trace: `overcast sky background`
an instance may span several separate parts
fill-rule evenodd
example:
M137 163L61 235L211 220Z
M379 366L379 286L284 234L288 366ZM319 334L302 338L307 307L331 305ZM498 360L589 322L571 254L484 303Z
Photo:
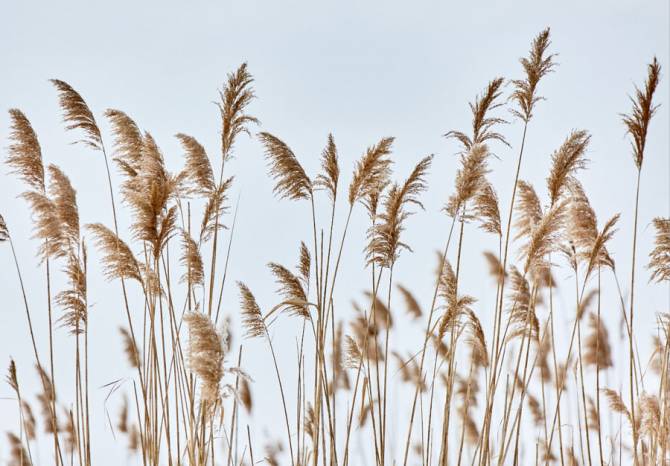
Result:
M182 152L173 134L184 131L204 144L217 167L220 153L218 109L212 104L228 73L247 61L258 97L248 110L262 121L262 129L277 135L290 145L309 174L316 174L328 133L332 132L339 150L343 190L348 184L355 159L383 136L394 136L395 177L401 180L424 155L436 154L424 199L426 210L409 219L405 238L415 253L403 253L393 276L416 293L425 308L430 305L435 250L443 247L450 219L439 210L453 190L458 145L441 136L451 129L471 130L468 103L496 75L510 79L523 77L518 58L526 54L533 36L549 25L559 67L541 82L540 93L548 99L540 103L530 126L521 177L533 183L546 203L545 183L551 155L572 129L587 129L593 135L588 154L592 164L580 177L602 222L621 211L620 230L610 248L619 264L624 294L628 295L635 169L619 113L629 111L628 94L646 77L646 65L655 54L664 68L656 102L662 104L651 126L642 176L639 231L638 335L653 333L655 312L668 311L668 288L648 284L647 257L653 241L652 217L669 214L669 8L666 0L533 2L355 1L321 2L294 1L120 2L3 2L0 6L0 144L5 158L9 125L8 108L19 107L30 118L42 144L44 161L62 166L77 190L82 222L112 223L103 161L98 153L70 144L77 135L64 133L55 91L47 79L64 79L80 92L98 117L108 147L113 142L101 113L107 108L123 109L156 138L171 169L181 168ZM264 308L275 304L268 260L294 266L300 241L312 238L308 204L275 200L259 141L242 136L227 171L236 177L233 197L241 199L223 311L238 316L236 280L247 282ZM124 322L118 284L103 282L92 246L90 283L91 385L94 390L94 454L98 464L121 464L126 449L115 444L103 414L106 406L113 417L121 403L118 392L105 405L106 383L132 375L124 361L117 327ZM38 243L30 238L32 226L25 202L16 198L25 187L0 167L0 210L15 238L43 353L47 353L45 295L42 272L35 258ZM1 245L0 260L0 369L15 357L27 396L38 389L19 288L8 246ZM244 365L255 379L254 436L282 435L278 394L264 344L245 342ZM495 287L484 270L483 250L497 248L497 241L467 226L461 288L479 299L476 309L489 333ZM344 315L370 284L362 256L367 221L361 208L354 213L336 300ZM496 145L491 177L506 212L522 128L516 121L503 129L512 149ZM283 318L274 328L285 370L293 370L298 322ZM561 333L574 315L571 273L558 271ZM16 412L9 385L0 384L0 431L16 428ZM407 324L392 336L399 348L416 351L422 323ZM618 342L618 309L610 276L605 281L607 323ZM72 340L63 328L57 331L57 348L71 348ZM1 441L0 462L8 456L7 444ZM122 230L130 224L126 212L120 218ZM643 354L648 338L640 337ZM68 374L65 364L56 370ZM325 209L320 219L326 225Z

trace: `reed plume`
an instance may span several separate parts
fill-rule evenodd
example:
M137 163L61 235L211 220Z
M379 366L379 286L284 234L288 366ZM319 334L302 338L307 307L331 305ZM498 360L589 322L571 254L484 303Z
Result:
M338 161L338 155L336 146L332 134L329 134L327 144L321 155L321 162L323 173L318 175L315 179L314 183L314 187L326 190L332 202L336 199L340 171Z
M92 112L80 94L67 83L53 78L51 82L56 88L59 94L59 101L63 114L63 119L66 124L66 130L81 130L84 138L76 142L82 143L96 150L102 150L103 147L101 133Z
M275 277L275 281L278 286L277 292L283 299L283 308L292 315L303 317L309 319L310 315L307 306L308 302L307 297L300 278L295 275L282 265L275 263L269 263L268 266Z
M9 231L6 223L3 216L0 213L0 242L3 242L8 240L10 236L9 235Z
M650 253L650 261L648 267L652 271L650 279L659 283L670 280L670 218L666 218L656 217L653 222L656 231L655 240L655 247Z
M241 400L243 405L248 413L251 413L253 409L253 399L249 381L244 377L240 379L240 385L239 396Z
M122 337L124 352L130 367L139 368L141 364L141 360L138 348L132 337L130 333L127 328L122 327L118 327Z
M502 232L498 196L494 189L490 183L484 183L484 185L477 194L474 199L474 207L473 214L480 222L480 228L486 232L502 236Z
M298 266L299 277L302 281L303 286L309 291L309 287L311 264L311 258L309 250L304 242L301 241Z
M537 87L541 79L547 74L552 71L555 66L554 58L556 54L547 54L547 50L550 44L550 29L548 28L538 34L533 40L528 57L521 58L520 62L524 68L525 78L511 81L515 89L510 98L517 104L518 109L513 109L512 113L527 123L532 119L534 107L537 103L545 98L537 94Z
M547 186L550 197L550 202L553 206L562 195L567 186L569 181L577 171L586 167L587 160L584 155L590 140L590 136L586 131L578 130L570 133L559 149L552 154L552 167L547 182Z
M540 276L549 267L546 259L549 253L557 249L561 231L564 221L564 217L565 203L560 203L552 208L544 214L539 222L533 230L525 245L521 248L520 253L525 259L524 272L532 272L534 276Z
M25 435L28 440L34 440L36 437L37 428L36 427L36 420L32 409L30 404L26 401L22 399L21 405L23 420L24 431Z
M407 312L413 319L417 319L421 317L423 313L420 305L416 298L407 288L400 284L396 285L397 288L403 297L406 306Z
M466 202L470 200L483 188L487 185L485 176L488 172L487 161L489 154L488 147L484 144L478 144L471 147L469 151L461 155L461 167L458 169L455 182L455 191L449 199L444 209L450 216L455 217Z
M67 256L64 271L70 286L66 289L56 294L55 298L55 302L65 313L60 319L63 325L68 328L72 334L76 334L83 333L88 317L86 268L85 261L85 252L83 256L83 261L71 250Z
M114 137L114 149L115 155L114 160L124 172L127 176L136 176L141 157L142 148L144 144L142 131L139 128L135 121L122 111L114 109L109 109L105 111L105 115L109 121L112 128L112 133Z
M251 124L259 124L259 120L245 112L248 105L256 97L252 85L254 80L247 68L247 64L243 63L235 72L229 74L223 90L219 92L220 102L217 103L220 113L222 125L221 134L221 142L222 156L224 161L230 158L236 138L241 133L250 134L248 127Z
M537 341L539 334L539 322L535 314L534 305L531 300L531 291L528 281L516 267L511 267L510 274L509 292L507 298L508 304L507 308L510 330L506 339L510 340L519 337L525 336Z
M465 151L471 150L474 145L482 144L488 141L497 141L501 142L507 146L509 145L504 136L493 128L500 124L505 124L508 122L502 118L489 116L489 112L499 108L504 104L498 101L502 93L501 89L504 82L504 78L498 77L489 82L483 93L475 98L474 102L470 102L469 105L472 115L472 138L461 131L456 131L452 130L445 134L445 137L457 139L462 145Z
M10 460L8 463L9 466L32 466L32 463L29 457L28 453L21 440L18 436L11 432L8 432L7 435L10 447Z
M516 207L516 219L514 225L517 232L513 239L526 238L530 236L543 217L543 210L539 199L533 186L523 180L519 180L517 184L518 196Z
M266 328L260 308L257 303L255 298L247 286L243 282L238 282L238 286L240 291L240 303L242 314L242 324L246 331L246 336L250 338L258 337L266 335Z
M499 259L496 255L489 251L485 251L484 256L488 265L489 269L489 274L499 282L502 282L503 277L507 276L507 272L503 269L503 266Z
M635 86L635 97L630 97L632 104L631 113L622 115L623 122L626 127L628 133L633 139L631 143L635 165L640 170L643 162L646 143L647 134L650 122L655 113L659 105L654 105L653 98L660 79L660 74L661 68L655 56L652 61L647 67L647 78L643 90Z
M181 265L186 269L181 278L181 282L185 282L192 286L204 284L204 270L203 261L199 250L198 245L192 237L186 231L182 231L182 253L180 259Z
M312 193L312 182L306 174L303 168L290 148L281 140L267 132L260 132L259 137L265 148L265 153L270 169L270 174L276 182L274 192L280 199L287 198L292 200L309 199Z
M220 386L224 371L223 363L225 356L221 335L217 331L211 319L206 315L197 311L191 311L184 316L184 321L188 324L189 332L189 362L191 370L198 375L201 381L201 400L207 403L210 408L218 404L220 397Z
M11 143L8 149L8 155L6 162L12 169L10 173L16 174L34 191L40 193L45 193L45 176L41 148L36 134L30 122L23 112L17 109L9 109L11 121L10 138Z
M608 402L609 406L611 410L617 413L622 414L627 418L630 423L632 423L632 419L631 414L629 410L623 401L622 397L617 391L607 388L603 388L602 391L606 398Z
M356 163L349 189L348 199L350 206L359 201L365 200L368 196L372 196L373 203L368 202L368 212L376 211L376 202L373 201L378 198L379 193L385 186L389 177L391 161L387 156L391 153L391 147L395 138L383 138L375 145L368 148L363 156Z
M210 240L215 233L222 229L227 228L221 223L221 219L228 210L226 203L228 199L228 195L235 177L229 177L216 187L209 195L205 206L201 225L200 242Z
M418 199L419 194L426 189L426 175L432 161L432 155L421 160L415 167L407 179L402 185L394 184L387 193L384 204L385 210L379 216L379 221L372 226L369 235L370 239L367 249L368 263L374 263L382 267L391 267L398 257L402 249L412 250L409 246L401 241L400 237L406 220L412 213L406 209L411 205L423 208L423 204Z
M186 163L184 169L185 178L189 185L188 191L190 194L207 197L215 190L216 184L213 171L207 154L203 146L194 138L179 132L175 137L179 140L185 152Z
M60 220L61 225L62 235L67 243L69 249L77 250L80 240L80 234L79 215L76 197L76 192L72 186L70 180L61 169L54 165L48 165L48 171L50 180L48 192L53 204L56 214Z
M603 322L594 314L590 312L588 320L588 325L591 331L585 340L584 345L585 351L583 357L583 363L587 366L595 366L599 371L613 367L612 352L609 340L609 334L607 329Z
M91 232L95 239L95 244L99 248L103 255L101 261L103 265L103 272L107 280L122 279L132 279L142 283L142 277L139 264L129 246L124 242L112 231L100 223L86 225L86 228Z

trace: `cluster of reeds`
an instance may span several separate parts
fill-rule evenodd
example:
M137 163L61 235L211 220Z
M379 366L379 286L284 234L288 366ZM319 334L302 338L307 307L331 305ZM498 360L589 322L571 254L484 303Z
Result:
M578 177L586 167L590 135L586 130L572 130L552 155L545 200L521 175L526 139L538 105L542 102L541 83L556 67L548 28L534 38L518 79L493 78L471 104L472 130L446 132L462 146L455 185L443 208L452 223L439 254L432 295L418 297L393 278L410 249L403 235L425 192L433 155L422 158L402 181L392 180L393 137L385 137L368 147L354 166L347 190L343 185L335 139L328 135L318 175L309 176L288 144L270 132L251 133L260 122L247 111L254 96L253 79L245 63L229 76L220 94L221 153L211 158L194 136L178 133L185 161L179 173L169 173L157 141L122 110L105 110L112 132L108 141L83 97L67 83L54 79L67 129L103 161L114 225L80 224L76 192L66 174L53 164L45 166L36 132L21 110L10 109L11 131L6 165L27 185L21 197L30 205L44 283L24 283L10 228L0 216L0 242L8 242L20 284L34 361L10 362L7 380L16 397L20 426L7 436L13 465L35 465L37 438L48 438L50 454L40 456L50 465L99 463L91 427L89 372L89 273L100 273L118 284L125 323L119 332L134 379L125 385L115 429L126 440L131 459L143 465L288 464L292 466L354 464L548 464L670 464L669 314L659 315L653 355L639 353L635 331L638 204L647 135L657 105L653 97L661 75L656 59L648 66L646 82L632 97L632 110L622 118L630 137L637 176L629 299L620 291L618 274L626 273L608 249L618 224L618 214L600 224ZM221 313L234 220L226 233L232 177L225 170L242 133L261 141L277 198L306 203L311 215L307 243L299 242L296 268L272 262L267 267L277 286L275 302L259 303L251 290L257 285L238 282L239 301L225 304L240 311L232 318ZM242 368L244 340L232 349L231 321L240 321L246 337L264 340L270 359L248 354L247 359L271 362L277 387L262 387L263 394L279 399L277 438L260 446L251 415L253 382ZM365 305L335 305L336 282L348 255L347 240L355 208L367 215L365 262L371 285ZM498 251L484 251L492 279L493 309L484 309L461 288L465 233L475 225L498 240ZM612 275L620 308L612 311L623 320L629 367L615 367L608 328L601 318L601 276ZM488 176L492 150L502 153L519 146L509 206L503 210ZM655 218L656 242L648 261L651 282L670 282L670 218ZM274 348L272 327L277 319L293 319L297 341L297 373L282 373L279 361L291 357ZM74 348L73 381L57 377L54 361L62 355L53 338L60 325L70 332ZM404 307L421 328L421 346L397 351L397 309ZM41 381L38 396L44 433L40 433L20 374L34 363ZM561 310L555 301L558 268L574 282L574 306ZM502 133L505 110L522 123L523 133L517 142ZM555 313L570 318L569 340L556 342ZM626 383L618 388L602 382L612 370L626 371ZM89 264L83 229L102 258L99 264ZM30 289L46 286L47 303L30 303ZM118 208L128 208L132 221L125 230L119 225ZM68 287L53 290L52 274L63 273ZM57 399L57 388L70 384L71 400ZM48 342L36 341L35 326L47 327ZM390 395L393 383L405 384L402 398ZM365 439L365 451L353 453L354 438ZM342 203L348 215L341 220L335 213ZM389 419L404 419L395 428L390 435ZM403 302L392 302L395 290Z

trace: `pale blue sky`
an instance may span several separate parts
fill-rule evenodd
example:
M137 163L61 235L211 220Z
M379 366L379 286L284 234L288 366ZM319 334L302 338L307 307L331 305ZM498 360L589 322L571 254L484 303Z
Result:
M330 131L335 135L345 187L354 163L364 149L384 136L395 136L396 177L401 180L422 156L436 153L423 212L409 219L406 240L416 252L402 255L395 277L416 292L425 307L430 304L435 249L442 247L449 219L439 210L453 189L457 144L440 136L451 129L469 129L468 103L496 75L509 79L522 77L518 58L526 54L532 37L547 25L552 28L552 49L560 66L540 84L544 97L529 128L522 178L533 182L542 196L551 153L573 129L588 129L593 135L588 155L592 166L581 178L602 221L621 211L621 229L611 246L618 262L629 264L635 169L619 114L629 110L628 94L645 78L645 66L655 54L665 69L657 97L662 105L651 127L643 175L640 222L640 333L653 331L653 313L668 310L668 292L659 286L647 286L646 258L653 236L651 218L669 214L669 8L666 0L536 2L353 1L123 2L3 2L0 6L0 138L4 159L9 123L6 110L15 106L26 112L41 140L45 162L58 164L69 174L78 193L82 222L111 222L101 156L83 147L69 145L75 135L64 133L55 92L47 79L62 78L80 91L99 119L108 145L112 143L101 113L108 107L123 109L155 137L172 169L181 167L181 150L172 135L182 131L203 142L214 160L218 160L219 116L213 102L227 74L245 60L256 79L257 100L249 107L265 129L287 141L311 175L318 171L320 154ZM273 285L265 264L271 260L293 265L300 240L311 236L307 205L275 201L259 142L242 137L228 172L236 176L234 193L242 196L223 311L237 313L236 279L246 281L263 305L274 305ZM102 283L95 265L90 284L93 388L128 375L116 327L123 322L117 284ZM0 369L14 356L22 378L34 382L26 326L9 249L0 246ZM24 202L15 198L24 187L0 168L0 210L14 234L45 351L44 290L34 256L38 244L30 239L31 222ZM245 345L245 365L256 381L256 436L263 438L263 428L280 436L278 399L264 346L255 342ZM351 298L360 299L369 282L362 257L366 220L360 208L353 218L337 299L346 310ZM463 290L475 295L487 330L492 300L488 278L482 279L482 249L495 249L496 242L471 228L464 247ZM491 175L504 207L508 202L521 127L517 122L503 129L514 149L497 147ZM126 453L115 446L103 415L105 390L96 390L95 454L101 464L116 464ZM280 321L277 339L287 370L293 370L296 321ZM16 426L8 385L0 385L0 431ZM567 290L556 299L565 304L562 327L573 314L570 274L564 270L556 276ZM415 349L420 327L407 327L394 336L400 348ZM616 300L611 299L611 332L617 334ZM71 343L63 329L58 332L57 343L65 348ZM628 293L629 266L623 266L621 279ZM7 457L6 443L0 441L0 462ZM107 405L114 415L120 399L113 398ZM120 226L127 226L130 218L124 213Z

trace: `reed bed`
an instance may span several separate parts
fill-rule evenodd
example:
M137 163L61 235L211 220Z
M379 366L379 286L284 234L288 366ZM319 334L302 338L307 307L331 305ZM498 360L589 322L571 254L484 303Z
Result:
M441 194L448 222L427 296L412 293L413 283L399 283L396 277L412 247L405 238L415 213L422 210L433 156L425 154L408 173L393 174L393 136L371 141L353 167L341 167L335 137L327 135L318 174L308 174L288 142L262 128L248 107L255 97L253 76L245 63L229 74L219 94L220 153L210 154L194 136L177 133L184 168L170 173L158 142L124 111L91 109L81 95L65 81L51 81L59 99L65 131L98 159L112 223L80 218L75 188L61 168L45 160L37 132L24 112L13 108L5 166L26 188L15 202L28 204L43 281L26 283L13 238L29 233L16 231L0 215L0 238L5 274L17 274L27 334L33 358L8 362L7 383L13 395L19 424L5 438L11 465L89 465L106 463L98 446L106 441L91 435L93 423L107 422L118 446L127 449L128 464L157 465L419 465L670 465L670 314L657 314L655 335L640 334L635 324L653 316L635 305L644 288L670 284L670 218L654 218L655 246L646 252L637 245L639 194L644 188L644 159L664 155L645 152L658 103L654 95L661 78L661 65L653 58L640 85L632 90L630 108L618 115L631 143L631 175L636 191L632 224L621 224L619 215L599 219L579 178L587 168L591 134L585 129L571 130L551 155L545 189L520 177L529 160L523 149L535 126L544 124L535 111L549 105L542 91L545 80L561 78L548 28L534 37L515 78L494 77L470 103L471 129L450 129L443 135L460 145L454 188ZM307 214L307 228L295 242L296 264L268 263L267 275L247 283L237 282L235 267L228 269L236 218L230 191L237 182L228 166L240 138L258 139L276 198ZM104 276L118 291L112 305L126 322L117 332L132 376L110 385L111 415L91 407L91 348L96 342L88 330L97 290L87 287L92 274ZM462 269L474 262L465 243L477 227L496 240L498 250L483 252L490 277L474 297L463 290ZM345 264L362 264L368 277L364 301L346 302L338 285ZM504 187L491 184L491 157L514 158L515 174ZM631 264L617 263L610 242L620 228L632 231ZM273 426L253 422L254 399L259 396L274 399ZM608 321L621 320L627 360L616 359ZM244 368L251 361L272 373L275 384L258 386ZM398 322L410 322L421 333L420 344L407 349ZM282 322L296 342L293 352L276 344L274 328ZM252 290L273 279L277 290L271 301L259 302ZM567 336L557 339L557 315L570 322ZM367 231L351 229L352 214L366 217ZM619 303L615 309L601 307L602 288ZM349 245L352 234L365 237L363 254ZM69 333L67 349L53 343L56 331ZM66 377L54 370L65 357L74 377ZM23 383L23 374L37 372L39 386ZM522 134L505 131L510 120L521 122ZM499 205L498 189L511 193L509 205ZM46 290L46 303L30 298L37 288ZM124 229L118 219L122 208L132 220ZM236 296L223 293L225 283L236 286ZM573 301L556 300L562 286ZM106 119L111 132L101 131L100 119ZM89 261L89 247L100 260Z

